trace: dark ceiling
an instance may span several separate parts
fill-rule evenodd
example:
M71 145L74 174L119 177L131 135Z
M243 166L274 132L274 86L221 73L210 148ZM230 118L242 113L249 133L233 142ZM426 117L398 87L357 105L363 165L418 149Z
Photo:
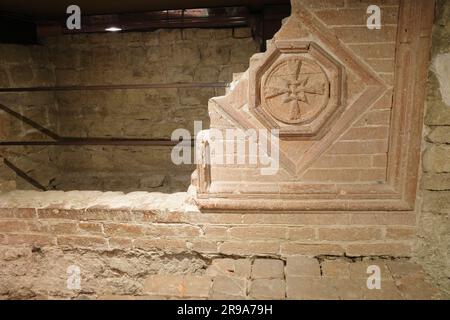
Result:
M75 4L79 6L83 15L94 15L137 12L167 10L172 9L204 8L234 6L245 6L256 10L266 5L282 5L289 4L289 0L161 0L157 1L145 0L117 0L115 1L109 0L44 0L0 0L0 11L5 11L14 13L27 15L34 18L54 18L66 15L66 8L70 5Z

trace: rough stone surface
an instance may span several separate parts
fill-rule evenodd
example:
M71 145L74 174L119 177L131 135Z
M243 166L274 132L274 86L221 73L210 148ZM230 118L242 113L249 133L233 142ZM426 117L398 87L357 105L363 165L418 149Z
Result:
M450 65L448 58L450 30L450 3L446 1L438 1L437 6L435 23L433 32L432 63L428 79L427 109L426 109L423 148L423 165L424 171L421 181L422 194L420 200L422 204L418 216L417 242L415 254L418 260L423 266L427 273L433 275L434 283L447 292L450 293L450 223L449 219L450 209L450 174L450 150L449 146L450 140L449 130L450 120L450 108L448 97L450 82L448 78ZM426 287L417 290L416 297L420 299L420 292L428 292ZM403 286L407 287L414 284L412 280L404 281Z
M258 50L257 42L249 34L234 38L232 29L184 30L163 30L153 32L110 34L67 35L42 39L43 46L0 45L0 86L9 87L152 84L185 83L231 83L233 72L242 72L247 68L250 56ZM173 131L179 128L188 129L192 134L194 121L202 121L203 129L209 126L207 103L209 98L224 93L224 88L194 86L189 88L132 89L19 93L0 93L0 103L23 115L63 137L153 139L170 139ZM171 148L146 146L72 146L44 147L36 146L18 147L0 147L0 157L5 157L45 187L58 190L147 191L171 192L186 191L194 165L175 166L171 160ZM0 110L0 139L13 141L22 140L47 140L52 139ZM35 189L31 185L17 177L17 189ZM199 37L203 32L209 36Z
M258 259L253 262L251 277L254 279L266 279L279 278L283 278L284 272L284 264L281 260L263 259Z
M13 191L0 196L0 297L5 298L36 299L41 298L144 299L184 299L189 298L206 299L302 299L423 298L446 298L445 293L429 281L428 275L410 258L401 258L384 253L381 257L349 258L343 254L338 256L321 255L318 249L321 244L310 240L302 245L312 247L307 256L287 252L281 248L297 243L287 238L261 242L259 232L240 241L216 230L237 228L248 228L256 224L266 225L269 220L287 235L289 230L300 223L318 231L337 221L322 213L301 215L293 214L266 215L255 222L256 214L202 213L191 203L187 193L169 194L139 192L127 194L115 192L53 192ZM381 215L375 220L366 214L350 214L341 221L351 229L354 224L366 223L388 235L394 230L402 230L415 223L402 216ZM367 267L371 265L378 265L386 285L379 293L364 288L368 276ZM67 288L68 266L78 266L81 271L81 290ZM351 245L339 240L328 245L340 246L345 250L355 250ZM218 251L227 244L231 254L225 256ZM210 246L195 246L198 241L207 242ZM388 240L402 244L405 240ZM421 287L421 293L415 292L417 287ZM205 233L201 230L215 230ZM369 248L374 244L366 243ZM386 223L391 225L387 230Z
M38 45L29 46L1 44L0 49L0 87L4 88L11 87L30 87L51 86L55 85L54 67L49 63L49 52L47 47ZM51 92L20 92L18 93L0 93L0 103L13 111L33 120L37 124L47 128L52 131L56 131L58 107L55 100L55 94ZM0 151L0 158L5 158L21 169L26 173L47 186L57 174L57 169L54 163L55 157L54 148L50 146L19 146L9 147L1 146ZM36 129L1 110L0 115L0 141L14 141L45 140L50 139ZM17 189L35 189L32 185L19 178L8 168L3 167L0 171L0 177L4 177L4 171L8 170L7 174L16 182ZM1 189L7 189L4 185ZM9 185L8 189L14 187Z

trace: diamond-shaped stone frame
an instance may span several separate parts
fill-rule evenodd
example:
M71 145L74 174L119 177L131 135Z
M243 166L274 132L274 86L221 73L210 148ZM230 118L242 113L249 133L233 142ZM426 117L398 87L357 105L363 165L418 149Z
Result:
M328 190L324 184L286 183L267 183L253 188L251 183L219 181L210 181L210 167L202 164L198 165L198 177L196 202L203 211L234 211L257 212L271 211L286 212L336 211L343 212L356 211L360 212L377 211L388 213L395 211L410 212L415 208L420 157L425 94L431 43L431 37L434 15L434 0L401 0L396 49L396 63L387 170L387 182L378 184L359 184L331 186ZM284 157L280 149L280 162L288 172L301 174L337 139L332 136L339 136L353 119L355 114L363 112L390 88L382 80L349 52L334 35L329 33L322 23L306 10L297 8L293 8L299 21L320 37L320 43L335 48L334 56L341 56L349 67L365 82L367 88L352 105L339 118L321 142L309 149L307 154L294 163ZM245 129L259 125L240 113L247 102L242 93L248 93L248 80L244 77L227 96L211 99L211 107L238 127ZM261 58L262 54L258 54L252 60ZM314 192L319 189L323 194Z

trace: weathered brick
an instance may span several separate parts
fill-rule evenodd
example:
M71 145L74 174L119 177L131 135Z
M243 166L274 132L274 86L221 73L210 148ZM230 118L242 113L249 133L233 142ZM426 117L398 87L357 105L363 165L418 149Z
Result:
M320 267L319 263L317 259L303 256L292 256L287 258L286 269L286 276L320 276Z
M224 254L237 255L244 255L267 254L274 254L278 253L280 246L280 242L266 241L239 242L237 241L229 241L219 245L219 252Z
M116 237L131 237L131 238L143 236L145 234L146 230L143 226L130 224L126 224L106 223L108 224L104 224L104 231L106 235Z
M385 169L380 170L376 169L367 169L363 170L355 169L309 169L303 177L307 181L325 181L348 182L362 181L379 180L384 180L386 175Z
M333 145L329 151L330 154L371 154L384 153L388 151L388 145L386 140L368 140L366 141L344 141L338 142Z
M324 278L316 277L302 277L288 276L286 279L286 285L287 297L288 299L315 300L325 300L329 299L333 300L338 299L338 295L336 290L332 282Z
M193 297L200 298L209 296L212 282L211 278L206 276L182 275L175 275L150 275L144 282L144 292L148 294L175 297L183 297L181 298Z
M132 239L126 238L110 238L109 240L108 238L109 248L112 249L132 249L133 247L133 243Z
M286 242L281 245L281 253L283 256L296 255L305 255L309 256L324 255L343 255L345 249L341 245L333 244L309 244L298 242Z
M196 237L200 236L200 227L196 226L184 225L165 225L155 224L148 227L146 231L146 235L161 237L170 237L187 238Z
M314 163L314 168L365 168L371 165L371 155L324 155ZM347 134L343 137L347 137L348 133Z
M342 138L342 140L351 140L374 139L387 139L389 136L389 127L381 125L382 126L366 127L359 127L351 128ZM351 167L352 161L348 161L347 166ZM353 167L357 167L357 163L355 163ZM364 167L366 166L361 166Z
M68 246L76 248L79 247L83 248L96 249L108 249L108 243L106 239L98 237L76 236L58 236L57 241L58 245L63 246Z
M418 264L410 261L387 261L386 264L393 277L397 279L404 277L419 278L425 278L426 274L422 267Z
M56 223L50 223L48 226L49 232L56 234L75 234L78 232L77 223L75 222L58 222Z
M248 240L253 240L276 239L286 239L286 228L282 227L264 226L253 226L251 227L232 227L229 232L230 232L230 237L232 238Z
M113 210L101 209L88 209L84 210L72 209L68 209L49 208L45 209L38 209L37 211L39 218L44 219L64 219L79 220L83 221L88 220L110 220L125 219L125 221L127 216L129 220L130 213L126 211Z
M247 278L250 277L251 267L251 261L248 259L236 259L227 258L223 259L214 259L212 263L206 271L207 275L213 276L222 275L234 276Z
M90 234L94 234L98 235L99 234L103 234L103 228L101 223L87 222L80 222L78 225L78 226L81 231L81 232L85 232Z
M55 243L55 238L51 236L46 235L28 234L8 234L6 238L6 239L3 240L4 243L10 245L23 245L21 244L39 246L54 245Z
M387 165L387 154L382 154L378 155L373 155L372 158L372 167L383 168L385 168Z
M126 209L122 210L118 209L103 208L99 206L100 207L93 207L86 209L84 213L80 214L83 216L79 220L103 220L110 221L125 222L129 222L133 221L133 216L130 210Z
M223 226L207 225L206 225L203 230L204 234L205 237L211 239L216 239L218 240L223 239L227 239L228 237L228 227Z
M355 44L349 45L350 49L351 49L357 54L365 58L391 58L395 56L395 43L382 43L372 44L368 43L366 44Z
M422 279L405 277L398 281L395 282L404 299L413 300L423 300L442 299L443 295L437 288L430 283Z
M368 243L366 244L350 244L347 246L345 251L348 256L381 256L408 257L412 256L412 249L410 244L398 243Z
M314 13L328 25L351 26L367 26L367 17L366 13L367 7L361 8L343 8L322 10L318 10ZM399 8L395 7L382 8L383 16L383 24L396 24L398 16L398 9Z
M379 75L384 81L387 85L392 86L394 85L395 76L394 73L383 73L379 72Z
M269 299L276 300L280 300L285 299L286 292L286 288L285 281L281 279L259 279L257 280L252 280L249 293L250 297L257 299L263 299L267 300Z
M323 225L344 224L348 224L350 215L342 213L336 214L330 214L324 213L316 214L312 213L298 214L281 214L247 214L243 215L243 223L248 224L280 224L303 225Z
M386 239L401 240L409 240L413 239L416 233L416 228L410 227L387 227L386 230Z
M37 216L36 210L32 208L0 208L0 219L5 218L14 218L12 217L19 218L28 219L32 218L36 218Z
M322 275L326 277L341 278L349 278L350 276L350 264L348 261L342 260L322 260L321 265Z
M15 233L25 232L28 231L28 225L25 221L15 220L0 220L0 232Z
M362 300L364 296L363 293L363 286L362 281L358 280L354 280L345 278L329 278L328 281L336 290L337 299L342 300Z
M191 243L190 249L197 252L204 253L218 253L218 244L216 241L202 240L193 240Z
M216 298L224 296L233 297L237 299L242 298L246 296L247 286L247 280L243 278L239 277L227 276L218 276L213 279L212 292L212 298Z
M382 226L387 225L393 225L412 226L416 225L416 218L415 214L407 213L393 213L388 214L382 213L372 213L369 215L365 213L357 214L357 213L350 215L350 224L355 225L378 225Z
M349 228L319 228L318 230L319 240L338 241L353 241L376 240L380 240L382 237L382 232L381 228L367 227L353 227Z
M369 266L376 266L380 268L380 276L382 281L392 281L393 279L390 271L386 264L384 260L370 260L368 261L357 261L349 264L350 277L353 279L363 279L365 282L372 273L367 272Z
M316 236L315 233L315 229L306 227L290 227L292 228L288 228L288 233L287 238L294 241L299 240L314 240Z
M355 123L356 128L357 127L363 127L368 125L373 126L388 126L390 122L391 112L391 110L387 109L389 110L373 110L368 112L359 120ZM377 139L377 137L372 137L373 140ZM387 138L382 136L381 140L382 139L386 139ZM357 140L359 139L354 139Z
M283 278L284 276L284 265L283 261L279 260L271 259L257 259L253 262L251 276L254 279L262 279Z
M395 282L391 281L381 281L381 289L368 289L366 284L362 286L363 290L363 299L368 300L402 300L403 298Z
M395 42L396 36L397 28L392 26L383 26L381 30L370 30L365 26L357 27L335 27L334 29L337 35L343 42L348 44L361 43L372 43L383 42L381 43L390 42Z
M376 72L385 73L391 73L395 72L395 60L393 59L368 59L366 60Z
M242 222L241 214L225 214L221 213L217 214L207 213L203 213L199 214L190 214L186 216L187 222L198 224L208 223L213 224L241 224Z
M179 253L188 251L186 241L182 240L170 239L136 239L133 244L135 248L141 249L149 251L158 251L162 250L163 251L175 253Z

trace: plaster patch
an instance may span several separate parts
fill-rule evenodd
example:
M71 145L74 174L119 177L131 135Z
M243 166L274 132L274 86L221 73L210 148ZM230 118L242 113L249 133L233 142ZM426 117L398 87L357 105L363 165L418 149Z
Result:
M431 69L436 75L438 79L440 86L440 90L442 98L445 104L450 107L450 53L441 54L437 55L433 62Z

